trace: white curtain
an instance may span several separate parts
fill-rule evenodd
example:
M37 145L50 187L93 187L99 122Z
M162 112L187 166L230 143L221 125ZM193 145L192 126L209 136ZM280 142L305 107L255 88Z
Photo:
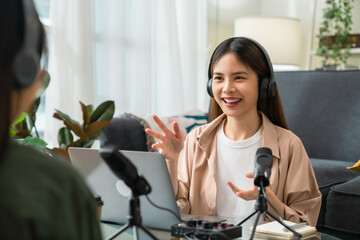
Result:
M115 100L117 113L127 112L139 115L153 113L164 115L173 115L197 108L206 111L208 99L206 95L207 63L206 40L207 34L206 27L206 0L95 0L96 37L97 95L99 101L110 99Z
M52 118L54 108L58 109L81 121L80 100L87 104L92 103L96 105L106 100L115 100L116 114L125 112L132 113L140 116L144 114L174 115L197 108L207 112L208 98L206 94L207 68L207 41L206 0L56 0L52 0L50 13L51 23L50 73L52 77L50 86L46 93L46 116L45 140L57 146L56 140L57 132L61 125L59 121Z
M51 81L49 87L46 92L45 108L46 116L44 138L53 147L57 147L57 131L63 125L59 120L52 118L55 108L67 114L82 123L82 114L79 100L86 104L95 104L95 98L94 49L93 18L93 5L91 0L51 0L50 17L51 22L49 39L50 39L49 53L50 55L49 70L51 77Z

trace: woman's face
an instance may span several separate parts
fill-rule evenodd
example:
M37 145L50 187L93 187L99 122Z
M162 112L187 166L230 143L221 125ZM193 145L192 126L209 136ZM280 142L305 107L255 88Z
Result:
M252 114L257 113L258 87L258 78L256 73L251 69L238 60L238 59L234 53L228 53L221 57L214 66L212 88L215 100L219 105L224 113L229 117L246 117L247 114Z

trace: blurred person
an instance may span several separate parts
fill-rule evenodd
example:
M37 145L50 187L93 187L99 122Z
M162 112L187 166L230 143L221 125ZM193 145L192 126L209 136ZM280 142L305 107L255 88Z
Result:
M97 211L94 197L78 174L66 160L50 156L30 147L17 143L9 137L10 126L21 114L32 106L35 95L45 73L39 65L41 55L46 51L46 38L44 29L38 17L32 0L0 0L0 116L0 239L34 239L38 240L45 239L71 239L75 240L86 239L101 239L100 228L97 218Z

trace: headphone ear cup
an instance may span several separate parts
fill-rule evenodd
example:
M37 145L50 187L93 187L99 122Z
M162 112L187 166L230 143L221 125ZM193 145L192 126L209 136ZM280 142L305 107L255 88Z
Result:
M268 92L268 96L269 98L273 98L275 97L277 92L277 88L276 81L270 81L269 86Z
M269 78L265 76L264 77L260 77L259 86L259 99L263 100L267 99L268 95L268 90Z
M210 78L207 83L207 91L209 95L209 96L213 98L214 96L213 95L212 88L212 84L213 78Z
M276 96L276 88L277 90L276 82L271 79L268 77L265 76L260 79L259 90L259 99L263 100L272 98Z
M29 86L35 81L38 70L38 64L39 60L37 55L36 53L26 52L22 52L15 58L14 65L14 71L16 79L15 86L16 89L20 90Z

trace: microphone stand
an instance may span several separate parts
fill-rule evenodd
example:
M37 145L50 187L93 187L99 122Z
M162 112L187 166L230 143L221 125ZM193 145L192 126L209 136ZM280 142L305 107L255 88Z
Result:
M142 218L140 212L140 202L138 194L134 194L134 190L129 198L129 214L127 217L128 221L126 225L123 226L123 227L113 234L108 238L105 240L109 240L113 239L123 232L129 228L133 229L134 240L138 240L138 229L140 229L144 232L150 237L154 240L158 240L157 239L152 233L142 226Z
M267 202L268 200L264 197L266 196L265 191L262 180L259 187L258 188L258 195L256 199L255 210L255 211L248 216L239 223L236 225L240 226L250 218L257 213L257 215L253 226L252 233L250 237L250 240L252 240L254 236L256 228L258 224L259 219L262 213L265 213L281 224L287 229L293 233L297 239L301 239L302 235L294 230L286 224L280 219L267 210Z

